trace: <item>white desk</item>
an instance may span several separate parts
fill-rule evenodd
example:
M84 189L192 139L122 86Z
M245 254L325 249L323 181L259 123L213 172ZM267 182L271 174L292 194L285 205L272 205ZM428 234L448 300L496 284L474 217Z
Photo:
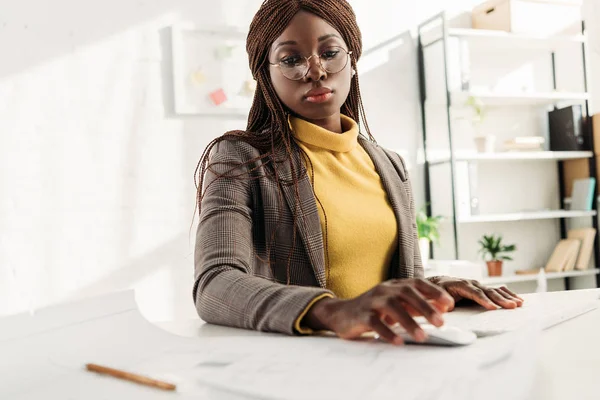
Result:
M600 399L600 307L598 309L546 330L542 334L539 345L536 376L534 387L533 399L547 400L558 399ZM242 336L264 336L264 333L229 328L206 324L199 320L190 320L158 323L158 326L172 333L183 336L190 337ZM596 291L600 297L600 289L581 291L555 292L551 295L564 297L566 301L583 296L589 296L590 291ZM527 298L536 295L530 294L523 297Z
M410 346L397 348L378 342L348 342L333 338L299 338L214 326L196 320L161 323L158 329L142 317L131 293L121 293L67 304L37 311L34 317L28 314L0 319L0 399L33 400L44 398L50 400L75 399L98 400L117 398L153 400L168 399L248 400L246 393L270 393L270 399L281 399L284 392L294 399L319 398L318 393L328 392L327 398L348 398L347 393L361 399L423 398L423 391L431 398L452 399L522 399L600 399L600 352L597 345L600 334L600 308L543 332L532 329L483 340L465 348L446 349ZM168 380L177 378L178 391L168 393L87 372L82 368L88 361ZM551 294L565 299L598 298L600 290L563 292ZM522 397L530 385L534 387L532 397ZM535 353L535 339L540 349Z

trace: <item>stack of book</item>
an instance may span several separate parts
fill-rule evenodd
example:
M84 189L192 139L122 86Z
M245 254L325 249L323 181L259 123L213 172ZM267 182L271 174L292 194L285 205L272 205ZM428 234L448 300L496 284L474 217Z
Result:
M593 228L582 228L580 229L572 229L568 231L567 238L560 241L554 250L545 268L546 272L553 272L570 271L575 269L580 270L588 269L593 249L594 239L597 231Z
M594 242L596 231L594 228L583 228L579 229L572 229L568 231L567 238L559 241L544 268L545 272L559 272L577 270L585 270L589 268L591 257L593 252ZM539 268L529 270L519 270L515 271L517 275L532 274L539 272Z
M516 137L512 139L508 140L504 142L504 147L506 151L540 151L544 150L544 145L545 141L544 137L540 136L525 136L523 137Z

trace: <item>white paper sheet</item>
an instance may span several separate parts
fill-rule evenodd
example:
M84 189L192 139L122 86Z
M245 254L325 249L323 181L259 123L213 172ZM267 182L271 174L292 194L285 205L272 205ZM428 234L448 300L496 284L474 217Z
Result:
M209 339L214 350L209 354L199 354L197 359L188 360L187 367L171 373L180 381L186 382L187 390L193 391L194 384L201 386L211 386L258 398L299 400L308 398L349 399L462 399L499 398L526 399L532 384L535 361L535 339L538 333L535 329L480 340L477 344L462 348L449 348L422 346L394 347L381 342L350 342L329 338L243 338ZM168 361L171 355L165 355Z

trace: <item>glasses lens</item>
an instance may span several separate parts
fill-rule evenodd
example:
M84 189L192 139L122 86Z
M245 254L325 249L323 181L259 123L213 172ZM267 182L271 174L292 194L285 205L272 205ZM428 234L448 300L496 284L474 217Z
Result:
M286 78L293 80L298 80L303 78L308 70L308 66L306 58L297 55L285 57L284 59L280 60L279 64L281 71Z
M321 53L320 58L321 64L326 71L333 74L339 72L344 69L346 65L348 60L347 53L343 48L339 47L331 47L326 49Z

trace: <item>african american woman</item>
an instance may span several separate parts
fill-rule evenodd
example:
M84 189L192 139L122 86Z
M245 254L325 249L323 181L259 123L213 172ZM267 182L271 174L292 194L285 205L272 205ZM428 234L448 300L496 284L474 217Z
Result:
M523 300L506 288L488 288L475 281L441 276L424 279L416 234L415 209L410 179L403 159L397 154L378 145L368 127L360 93L357 65L362 49L361 35L352 7L344 0L265 0L255 16L249 28L246 46L250 66L257 88L245 130L228 132L209 143L196 169L196 180L199 221L196 238L194 299L199 316L206 322L234 327L291 334L310 334L317 331L329 331L344 339L355 339L370 331L393 344L403 343L390 327L398 322L417 340L422 342L426 336L413 317L422 315L434 326L443 326L443 313L451 311L459 300L475 301L487 309L520 307Z

